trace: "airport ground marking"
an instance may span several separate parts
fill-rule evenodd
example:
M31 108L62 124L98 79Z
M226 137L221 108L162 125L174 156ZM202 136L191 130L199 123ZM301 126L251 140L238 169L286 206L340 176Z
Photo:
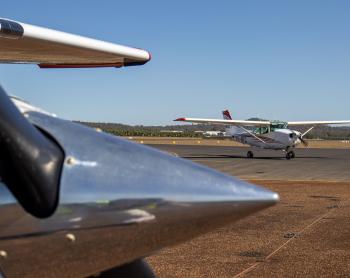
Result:
M322 215L296 233L290 238L264 258L264 260L255 263L242 271L234 276L232 277L235 278L241 277L243 276L251 271L261 264L264 263L268 262L270 258L280 251L280 250L288 244L300 234L309 228L313 226L331 214L336 208L340 208L344 206L343 205L342 202L339 202L339 206L332 208L326 213Z

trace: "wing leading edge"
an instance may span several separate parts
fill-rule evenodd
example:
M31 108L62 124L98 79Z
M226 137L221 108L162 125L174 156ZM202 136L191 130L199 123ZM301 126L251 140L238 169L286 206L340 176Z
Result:
M151 55L148 51L80 36L14 21L0 18L0 63L22 63L37 64L42 68L67 68L90 67L120 67L127 66L142 65L146 63L151 59Z
M194 118L189 118L181 117L183 118L178 118L173 121L176 121L189 122L193 123L208 124L229 125L246 126L262 126L269 125L272 123L269 121L260 121L238 120L234 120L216 119ZM350 120L342 120L340 121L295 121L287 122L288 126L299 125L319 125L340 124L350 124Z
M195 123L208 124L228 125L247 126L252 126L269 125L271 121L259 121L239 120L232 120L218 119L214 119L194 118L178 118L173 121L178 121Z
M294 121L288 122L289 127L290 126L295 125L320 125L337 124L350 124L350 120L343 120L339 121Z

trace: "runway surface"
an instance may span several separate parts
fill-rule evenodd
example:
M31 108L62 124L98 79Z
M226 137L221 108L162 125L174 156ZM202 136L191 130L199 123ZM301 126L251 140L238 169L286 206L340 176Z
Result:
M194 146L160 145L156 148L178 155L254 182L279 193L281 200L277 205L232 224L177 246L165 249L146 259L160 277L350 277L350 150L322 149L296 149L297 158L288 161L280 157L280 152L261 151L254 160L245 158L246 148Z
M280 180L335 181L350 181L350 149L295 149L296 158L291 160L286 160L282 151L258 150L253 149L255 159L246 159L246 153L250 148L242 147L201 146L173 145L151 145L151 146L211 167L223 172L245 179Z

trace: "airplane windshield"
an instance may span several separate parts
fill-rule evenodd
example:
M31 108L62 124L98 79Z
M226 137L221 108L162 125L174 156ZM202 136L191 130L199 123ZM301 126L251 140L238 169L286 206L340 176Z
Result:
M286 129L287 127L287 123L285 122L274 122L270 124L270 130L273 131L277 129Z
M287 122L273 122L268 126L262 126L256 127L253 131L254 134L266 134L266 133L275 131L277 129L286 129L287 127Z
M269 128L266 126L260 126L262 127L258 127L254 129L253 133L258 134L264 134L269 132Z

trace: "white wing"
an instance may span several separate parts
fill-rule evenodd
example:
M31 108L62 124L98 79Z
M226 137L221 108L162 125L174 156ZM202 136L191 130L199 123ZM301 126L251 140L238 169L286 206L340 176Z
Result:
M60 67L64 68L75 67L119 67L146 64L151 58L150 53L144 50L124 46L62 32L0 18L0 63L32 63L37 64L43 68L53 68Z
M259 121L239 120L233 120L215 119L211 119L193 118L179 118L174 121L179 121L196 123L209 124L229 125L246 126L254 126L269 125L270 123L270 121Z
M288 122L289 127L290 126L295 125L320 125L337 124L350 124L350 120L344 120L340 121L294 121Z

